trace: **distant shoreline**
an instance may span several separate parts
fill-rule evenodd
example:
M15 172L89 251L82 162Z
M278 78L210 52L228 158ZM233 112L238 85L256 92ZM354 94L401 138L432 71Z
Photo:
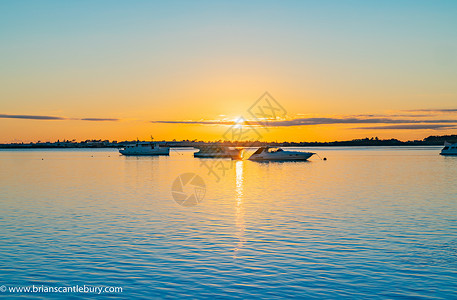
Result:
M367 146L371 147L378 146L442 146L445 141L450 142L457 142L457 135L448 135L446 136L430 136L422 140L408 141L400 141L396 139L387 139L381 140L377 138L371 138L357 139L349 141L319 142L262 142L238 141L234 142L226 141L218 141L208 142L192 140L192 141L187 140L181 141L154 141L166 145L172 147L198 147L202 146L215 145L235 147L259 147L264 146L289 147L319 147L326 146L335 147L339 146L354 147ZM89 140L80 142L73 141L34 143L18 143L0 144L0 149L63 149L86 148L121 148L126 146L125 145L144 141L124 141L120 142L104 140Z

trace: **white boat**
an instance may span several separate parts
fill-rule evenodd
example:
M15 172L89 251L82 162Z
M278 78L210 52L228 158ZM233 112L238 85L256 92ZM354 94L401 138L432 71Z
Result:
M443 155L457 155L457 143L452 144L447 142L444 143L444 147L441 151L440 154Z
M244 150L241 148L235 148L223 146L213 145L209 146L200 146L198 152L194 153L194 157L201 158L222 158L241 159L243 158Z
M316 153L311 152L291 151L286 151L280 148L265 147L261 147L253 154L251 156L248 160L261 161L302 161L306 160Z
M135 142L137 143L127 145L122 149L119 150L120 153L124 155L138 155L136 156L143 155L169 155L169 153L170 147L166 146L162 146L157 142Z

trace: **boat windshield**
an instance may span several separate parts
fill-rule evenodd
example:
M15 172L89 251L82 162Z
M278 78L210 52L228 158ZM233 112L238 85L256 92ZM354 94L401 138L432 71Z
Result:
M266 148L262 147L258 149L253 155L255 154L259 154L263 152L265 149Z
M284 151L280 148L271 148L267 150L269 151L267 152L272 153Z

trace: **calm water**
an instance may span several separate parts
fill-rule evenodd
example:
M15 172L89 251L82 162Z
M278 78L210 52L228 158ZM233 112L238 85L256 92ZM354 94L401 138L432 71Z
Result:
M323 161L314 156L310 162L261 163L248 161L236 162L218 181L198 159L193 159L191 150L172 151L170 157L122 157L114 150L54 150L0 151L0 285L34 285L61 286L65 285L122 286L123 294L110 294L110 297L138 299L190 297L195 298L288 298L300 296L310 298L413 298L448 299L457 297L457 157L443 157L438 155L440 147L417 148L323 148L311 149L329 160ZM173 199L170 187L177 176L187 172L198 173L206 182L206 194L199 206L181 207ZM27 294L27 298L79 297L83 294Z

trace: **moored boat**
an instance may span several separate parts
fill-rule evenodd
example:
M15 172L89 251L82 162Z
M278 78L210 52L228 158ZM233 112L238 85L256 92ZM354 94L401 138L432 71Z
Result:
M452 144L447 142L444 143L444 148L441 150L440 155L457 155L457 143Z
M258 161L305 161L316 153L309 152L293 151L286 151L280 148L264 147L260 147L256 152L249 157L249 160Z
M144 155L148 156L153 155L169 155L169 153L170 147L162 145L161 145L157 142L135 142L137 143L127 145L122 149L119 150L120 153L124 155L133 155L137 156Z
M222 158L241 159L243 158L244 150L241 148L235 148L223 146L216 145L212 145L210 146L202 146L198 147L199 151L194 153L194 157L201 158Z

